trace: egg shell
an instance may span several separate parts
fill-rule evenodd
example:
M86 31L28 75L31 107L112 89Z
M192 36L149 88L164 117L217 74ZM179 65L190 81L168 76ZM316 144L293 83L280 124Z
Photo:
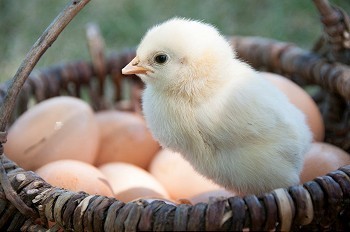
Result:
M260 74L274 85L286 95L291 103L295 105L298 109L302 111L306 117L307 124L308 124L313 134L314 141L321 142L324 140L325 131L323 119L321 114L315 102L305 90L290 80L282 76L273 73L261 72Z
M73 97L63 96L59 96L43 101L35 105L18 118L10 128L8 134L8 140L4 147L7 156L18 164L23 168L29 170L34 170L45 164L56 160L65 159L73 159L83 161L89 163L93 163L96 157L99 139L99 133L98 126L94 118L94 114L90 106L82 100Z
M232 192L226 190L222 188L222 189L215 190L201 193L198 194L189 198L189 200L194 206L194 204L203 203L208 203L214 199L221 198L227 198L231 197L236 196L236 194Z
M155 154L159 151L160 147L158 143L153 138L147 127L144 119L142 116L129 112L114 111L104 111L96 113L95 117L100 129L100 145L97 154L97 158L95 163L96 167L106 163L115 162L124 162L134 164L140 167L144 168L148 167Z
M304 165L301 174L301 184L314 179L319 176L322 176L343 166L350 164L350 154L339 148L333 145L326 143L312 143L310 150L305 154Z
M119 200L126 202L132 201L136 199L143 198L164 198L169 199L169 195L163 186L149 173L143 169L135 165L127 163L119 162L111 162L113 163L108 163L101 166L99 168L106 177L112 188L116 198Z
M170 195L172 199L176 199L174 200L185 198L185 199L204 192L221 189L222 187L219 186L196 172L188 161L185 160L180 154L167 149L163 149L156 155L151 164L149 168L150 173L157 178L159 182L163 185Z
M36 173L44 179L45 181L54 186L64 188L73 191L83 191L90 194L100 195L112 197L114 196L113 192L110 185L105 176L99 169L95 167L90 164L80 161L74 160L59 160L47 164L43 166L36 170Z

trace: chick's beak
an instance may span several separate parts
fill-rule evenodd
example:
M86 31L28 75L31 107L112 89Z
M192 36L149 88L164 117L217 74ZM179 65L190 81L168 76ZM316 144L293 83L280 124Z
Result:
M133 60L122 69L122 74L126 75L135 74L146 74L147 71L151 71L151 70L140 65L139 64L140 62L137 56Z

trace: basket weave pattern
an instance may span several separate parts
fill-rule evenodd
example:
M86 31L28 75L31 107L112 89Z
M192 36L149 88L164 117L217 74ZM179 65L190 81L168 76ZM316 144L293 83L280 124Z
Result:
M21 230L28 231L44 230L48 221L54 221L58 224L53 230L60 228L77 231L148 231L188 230L192 231L205 230L241 230L246 227L252 230L350 230L350 165L339 169L301 185L292 186L286 189L278 189L260 196L251 195L243 197L213 198L209 203L169 205L161 201L148 202L144 200L127 203L103 196L92 195L82 192L77 193L49 185L33 172L24 170L2 154L0 162L0 229L11 231ZM320 90L313 97L321 110L326 128L326 141L350 152L350 46L345 32L349 32L350 25L348 16L338 8L332 8L319 2L318 6L325 29L325 37L315 46L314 51L306 51L292 44L259 37L231 37L230 41L237 51L239 57L248 62L257 69L281 74L291 79L300 85L318 85ZM14 107L12 122L34 102L39 102L55 96L68 95L81 98L87 94L89 102L96 111L115 107L114 103L122 100L123 92L122 83L125 79L120 70L136 55L132 49L106 57L93 58L93 62L79 61L51 67L32 73L23 86ZM0 102L4 101L8 83L2 83L0 87ZM132 95L132 111L141 99ZM6 133L0 133L0 143L6 142ZM139 81L131 81L131 84L142 88ZM106 88L112 86L112 94L107 94ZM0 154L4 153L1 146Z

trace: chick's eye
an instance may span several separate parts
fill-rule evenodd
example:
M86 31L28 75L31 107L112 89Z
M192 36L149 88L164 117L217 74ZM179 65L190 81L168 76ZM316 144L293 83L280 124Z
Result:
M154 61L159 64L163 64L164 63L168 60L168 56L164 54L160 54L158 55L157 55L154 57Z

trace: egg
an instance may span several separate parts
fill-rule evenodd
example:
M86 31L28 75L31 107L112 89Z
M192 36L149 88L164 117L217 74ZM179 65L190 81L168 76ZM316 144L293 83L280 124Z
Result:
M124 162L134 164L140 167L144 168L148 167L154 156L160 148L159 144L153 138L147 127L144 119L142 116L129 112L114 111L104 111L96 113L95 118L100 129L100 143L95 164L97 167L105 163L116 162Z
M301 174L301 184L314 179L319 176L322 176L343 166L350 164L350 154L335 146L327 143L312 143L310 150L305 154L305 158L303 168Z
M116 199L126 202L132 201L141 198L162 198L169 199L169 195L163 186L149 173L143 169L135 165L127 163L119 162L111 162L113 163L108 163L101 166L99 168L106 177L112 188Z
M132 102L129 100L121 100L117 102L116 102L114 107L115 107L116 110L123 111L131 111L131 113L134 109L133 108Z
M45 181L54 186L64 188L73 191L83 191L90 194L100 195L112 197L114 196L110 185L107 180L105 176L99 169L95 167L90 164L80 161L74 160L59 160L46 164L35 171L37 174L42 177Z
M282 76L276 74L264 72L260 72L261 76L265 78L269 81L285 94L288 98L291 103L295 105L298 109L302 111L306 117L307 124L308 124L313 134L313 140L317 142L322 142L324 139L325 131L323 119L321 114L315 102L305 90L290 80Z
M232 192L226 190L222 188L223 189L219 189L200 193L189 198L189 200L193 205L199 203L209 203L211 199L216 198L227 198L231 197L236 196L236 194Z
M195 171L189 162L184 159L180 154L167 149L163 149L156 155L151 164L149 168L150 173L157 178L159 182L163 185L170 195L172 199L185 199L204 192L221 189L221 187L202 176Z
M59 96L43 101L35 105L19 117L10 128L8 134L8 140L4 146L5 154L12 160L18 164L23 168L29 170L34 170L45 164L56 160L65 159L73 159L83 161L89 163L93 163L96 157L99 139L99 133L98 126L94 118L94 114L90 106L83 101L77 98L65 96Z

